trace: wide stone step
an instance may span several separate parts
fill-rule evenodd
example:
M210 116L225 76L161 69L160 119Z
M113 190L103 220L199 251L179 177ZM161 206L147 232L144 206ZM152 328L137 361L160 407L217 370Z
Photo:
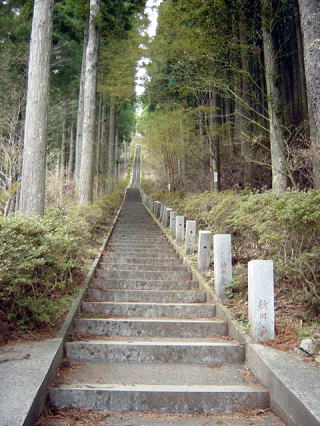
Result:
M178 259L175 253L170 252L163 255L162 253L153 253L152 255L147 253L124 252L120 254L112 251L106 252L102 257L102 262L106 262L110 259L115 259L113 258L121 259L125 258L138 259L148 259L157 260L161 259L162 260L177 260Z
M103 271L98 269L96 272L96 277L102 278L113 279L121 279L144 280L191 280L191 274L187 272L179 271L173 271L169 272L161 271L132 271L128 270L116 271Z
M187 318L209 318L215 316L215 306L210 304L184 304L150 303L131 303L97 302L82 302L82 312L107 315L118 317L134 317L159 318L164 317Z
M195 319L186 320L172 319L157 319L135 318L131 319L123 318L113 319L95 318L82 318L76 319L75 324L78 331L83 333L110 336L131 336L152 337L156 336L167 337L210 337L226 335L227 329L227 324L220 320L201 320Z
M128 252L116 253L113 251L107 251L102 257L102 262L106 262L108 259L116 257L120 259L123 258L142 259L140 258L152 259L156 260L159 259L164 260L168 259L173 260L177 260L177 257L175 253L173 253L169 252L164 254L160 253L153 253L152 255L147 253Z
M202 303L206 301L206 293L203 291L198 291L192 290L186 291L180 290L178 291L162 290L103 290L90 288L87 293L89 298L97 299L103 301L125 302L166 303Z
M145 412L143 411L166 413L193 413L197 412L216 413L231 413L235 411L242 411L268 408L269 404L268 392L243 385L223 386L208 385L204 386L188 385L142 385L130 384L126 385L120 384L99 384L93 383L89 385L67 385L56 388L50 388L50 397L52 404L59 408L68 407L76 408L81 407L93 410L107 410L113 412Z
M155 248L147 248L149 249L141 248L136 248L128 245L127 247L109 247L108 250L109 252L124 253L122 252L138 253L142 253L151 255L159 253L160 254L164 254L168 253L173 254L175 253L173 249L169 247Z
M128 248L136 250L137 249L145 249L143 250L147 251L150 249L155 250L162 250L160 251L167 250L171 250L171 247L165 242L152 244L148 243L142 244L144 243L135 243L117 242L113 242L109 244L108 243L107 249L115 250L116 249L126 249Z
M182 265L181 261L174 257L165 259L159 259L140 257L142 258L127 258L121 257L121 258L114 256L110 256L108 261L106 262L100 262L99 266L100 265L103 269L105 265L114 264L122 264L145 265L178 265Z
M135 280L127 279L123 280L99 278L95 278L92 284L91 288L98 288L103 290L112 289L144 290L199 290L199 284L195 282L177 281L150 280Z
M186 272L187 270L185 265L172 265L168 264L158 265L141 264L133 265L135 264L127 265L129 264L110 263L105 264L100 264L98 271L106 272L109 271L121 271L125 270L130 271L146 271L150 272L155 271L170 272L179 271Z
M69 359L77 361L83 361L136 362L168 362L191 363L213 364L217 365L225 363L242 363L245 359L245 346L236 343L203 341L193 342L184 341L174 342L163 339L156 341L120 341L116 340L100 341L76 341L66 343L66 354Z

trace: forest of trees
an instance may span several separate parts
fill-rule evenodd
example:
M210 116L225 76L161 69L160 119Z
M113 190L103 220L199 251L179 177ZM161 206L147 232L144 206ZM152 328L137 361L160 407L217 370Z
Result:
M121 171L121 167L128 158L128 148L135 129L135 84L136 64L142 54L143 30L147 23L144 13L145 0L118 1L88 0L44 0L34 2L30 0L1 0L0 5L0 178L0 207L4 216L19 211L28 215L43 214L46 202L46 187L51 184L57 192L64 193L80 202L91 202L94 196L102 195L111 190Z
M128 149L132 136L136 131L136 106L135 83L137 62L143 55L150 58L142 111L138 127L152 165L153 176L169 189L215 190L233 187L271 188L279 193L289 187L307 189L320 187L320 81L319 74L320 4L315 0L163 0L159 9L158 31L155 37L148 41L145 30L148 22L144 14L145 0L116 1L92 0L46 0L34 2L30 0L1 0L0 5L0 202L3 215L18 211L28 214L44 214L47 182L56 182L57 190L68 193L80 202L91 202L94 196L109 192L121 171L121 164L127 161Z
M216 190L236 187L270 188L279 193L290 187L300 189L319 188L319 143L320 75L319 71L320 55L320 3L316 0L189 0L164 0L159 9L158 32L149 47L150 64L148 80L140 126L146 148L152 158L156 157L156 173L164 188L170 184L171 190Z

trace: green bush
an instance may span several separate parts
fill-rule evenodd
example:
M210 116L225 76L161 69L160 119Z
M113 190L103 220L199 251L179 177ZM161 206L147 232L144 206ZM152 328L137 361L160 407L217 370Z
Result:
M0 217L0 310L12 326L32 329L44 323L49 324L55 323L70 303L74 289L73 279L75 272L79 270L81 265L81 259L85 258L89 249L89 244L95 236L98 228L115 213L121 202L123 191L118 190L113 193L107 195L91 204L84 204L78 205L70 203L64 208L49 208L43 217L34 217L30 218L19 214L7 217Z
M236 276L240 286L246 287L246 264L250 259L267 258L275 260L277 281L289 280L295 287L303 289L306 301L320 312L320 250L319 246L320 236L320 191L305 192L289 190L281 194L276 194L271 191L261 193L226 191L219 193L213 193L189 194L184 197L180 194L169 194L165 192L152 193L151 196L158 199L176 209L187 218L196 220L199 229L210 229L214 233L232 233L233 249L233 254Z

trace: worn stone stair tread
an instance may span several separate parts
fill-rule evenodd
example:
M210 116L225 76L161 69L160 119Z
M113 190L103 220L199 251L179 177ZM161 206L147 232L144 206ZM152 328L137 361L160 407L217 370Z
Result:
M91 287L102 290L117 290L115 289L124 290L149 290L153 291L158 290L180 290L184 291L193 290L199 290L199 286L198 283L190 281L174 281L152 280L113 279L109 279L98 277L93 280Z
M65 376L59 376L58 384L61 383L70 384L74 383L85 384L93 383L102 384L130 384L153 385L166 386L170 385L193 386L220 386L239 385L262 389L261 385L250 384L246 381L247 371L243 363L235 363L225 364L218 366L211 364L198 364L191 362L187 363L171 362L147 362L142 364L138 362L91 361L81 362L82 363L70 361L70 367Z
M59 388L50 388L50 398L57 407L84 407L97 410L124 411L146 411L175 413L200 412L221 413L260 408L268 408L269 404L268 392L247 386L225 386L169 385L121 384L93 384L82 385L66 385Z
M101 300L110 301L143 302L149 303L152 302L184 303L202 303L206 301L206 293L202 291L192 290L179 290L175 291L167 290L123 290L119 289L105 290L91 288L88 292L88 297Z
M210 318L204 319L200 318L192 319L194 318L189 319L173 318L168 317L164 318L132 318L128 319L127 317L119 318L102 318L96 317L98 318L80 318L79 321L85 320L90 321L112 322L117 323L115 322L134 323L175 323L184 324L182 323L201 324L205 323L212 324L225 324L225 321L215 318Z
M121 264L117 263L111 263L111 262L104 265L100 265L100 266L97 271L104 271L106 272L112 270L122 270L133 271L131 270L142 272L147 271L145 272L150 272L157 271L155 272L170 271L185 271L185 266L181 265L170 265L165 264L161 265L129 265L125 263Z
M98 314L103 314L127 317L155 317L160 318L164 317L187 318L200 318L204 317L211 318L215 317L215 305L204 303L199 304L197 303L162 303L124 302L84 301L82 304L82 308L83 312Z
M180 337L191 336L208 337L218 335L225 335L227 331L227 325L222 321L217 320L203 321L181 320L177 319L171 320L167 320L164 318L148 320L148 318L140 319L131 318L117 319L91 319L77 319L75 323L77 330L81 332L105 335L143 336L161 336Z
M73 360L88 361L95 361L99 360L123 362L170 362L206 364L210 363L218 365L225 363L236 363L243 362L245 358L245 348L239 344L227 342L212 342L208 341L204 342L197 341L191 342L184 341L176 342L166 340L142 341L137 340L125 341L110 340L108 341L99 340L77 341L66 343L66 353L69 359Z

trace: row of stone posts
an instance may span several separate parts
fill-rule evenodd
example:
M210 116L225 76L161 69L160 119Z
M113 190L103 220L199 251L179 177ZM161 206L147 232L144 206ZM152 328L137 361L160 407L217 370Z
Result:
M209 269L211 261L211 250L213 246L214 276L214 281L215 291L218 297L222 299L227 298L232 284L232 265L231 234L217 234L213 235L211 231L205 230L199 230L197 239L197 223L193 220L185 220L184 216L179 215L173 209L158 201L154 201L141 190L142 199L144 203L148 208L158 219L164 228L169 228L170 233L176 240L177 244L184 244L185 252L188 255L197 253L198 269L203 272ZM274 286L273 261L269 260L253 260L248 263L248 304L249 320L251 335L254 341L270 340L274 338Z

